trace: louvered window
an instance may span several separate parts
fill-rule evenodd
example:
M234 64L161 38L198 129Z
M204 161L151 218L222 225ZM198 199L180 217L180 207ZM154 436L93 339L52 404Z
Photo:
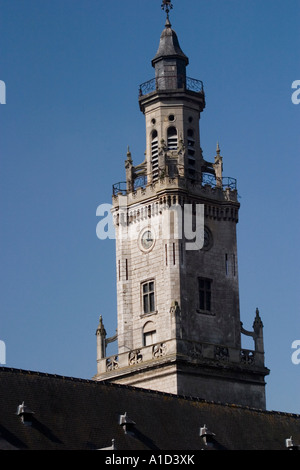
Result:
M156 180L158 177L158 136L157 131L153 131L152 133L151 148L152 168L152 172L153 180Z
M177 150L178 144L177 130L175 127L171 127L168 129L167 138L167 142L168 150Z
M195 156L195 144L194 133L192 129L189 129L188 132L187 144L188 150L188 172L190 177L193 178L195 177L195 163L196 165Z

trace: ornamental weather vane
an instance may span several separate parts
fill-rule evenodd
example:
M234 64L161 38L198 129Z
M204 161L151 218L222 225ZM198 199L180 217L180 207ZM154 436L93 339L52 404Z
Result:
M169 13L172 8L173 10L173 3L172 5L171 1L167 0L163 0L163 2L161 6L162 10L164 10L165 11L167 15L167 19L169 19Z

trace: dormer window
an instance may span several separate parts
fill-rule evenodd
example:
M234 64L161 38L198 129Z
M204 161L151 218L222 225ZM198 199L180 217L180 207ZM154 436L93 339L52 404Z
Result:
M120 415L119 419L119 423L121 427L122 426L125 433L126 434L127 434L133 431L133 429L136 424L128 415L126 411L124 415Z
M27 426L31 426L32 424L33 416L34 412L26 406L24 402L22 402L22 404L17 407L17 411L16 414L20 417L23 424Z

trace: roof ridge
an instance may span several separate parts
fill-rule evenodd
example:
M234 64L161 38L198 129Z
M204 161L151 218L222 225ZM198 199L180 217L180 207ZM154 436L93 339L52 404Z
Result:
M41 377L47 377L82 383L89 383L97 386L98 384L104 386L127 389L140 392L141 393L154 394L164 396L168 396L173 398L177 398L189 401L195 401L208 404L223 406L234 408L244 409L260 413L281 415L300 418L300 414L271 410L265 410L248 406L217 401L212 401L198 397L176 394L143 388L122 384L118 384L107 381L99 381L92 379L87 379L44 372L0 366L0 372L9 372L27 375L35 375Z

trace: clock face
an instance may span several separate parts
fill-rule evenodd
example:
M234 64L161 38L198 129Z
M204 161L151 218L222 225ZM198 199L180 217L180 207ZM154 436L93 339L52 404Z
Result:
M141 239L141 244L143 249L147 250L149 249L153 246L154 242L154 237L151 231L152 230L147 230L142 234Z
M204 241L203 248L207 250L212 246L212 236L210 231L205 226L204 231Z

